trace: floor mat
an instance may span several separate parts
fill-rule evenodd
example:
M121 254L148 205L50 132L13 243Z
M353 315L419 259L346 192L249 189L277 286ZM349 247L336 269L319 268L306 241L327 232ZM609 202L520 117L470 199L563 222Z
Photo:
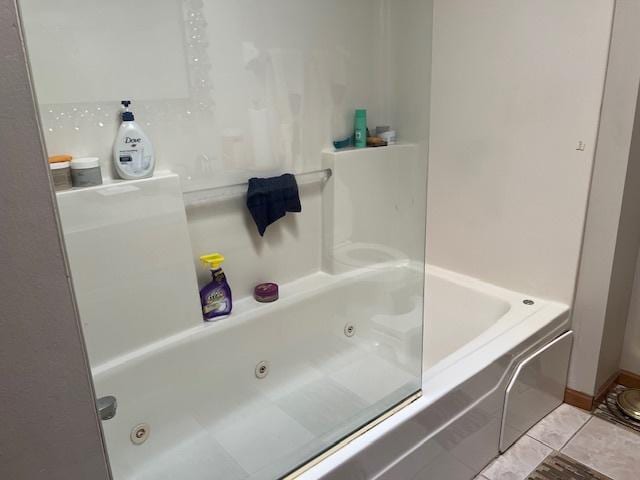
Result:
M597 406L593 413L593 415L608 421L632 430L636 432L640 432L640 422L626 415L617 405L617 395L628 388L621 385L616 385L607 395L605 399Z
M544 461L528 478L528 480L611 480L610 478L597 472L574 460L561 454L557 453L549 456Z

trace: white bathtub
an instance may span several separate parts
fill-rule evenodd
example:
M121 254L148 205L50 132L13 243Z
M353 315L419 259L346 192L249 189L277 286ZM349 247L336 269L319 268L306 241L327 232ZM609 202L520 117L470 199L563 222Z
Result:
M422 303L421 271L406 262L337 275L319 273L283 287L281 300L271 305L258 305L248 299L236 305L233 317L226 321L194 328L95 367L94 373L97 395L116 395L119 406L116 418L102 423L115 479L211 479L276 478L284 464L293 467L334 443L336 432L346 436L370 418L422 388L423 396L300 475L300 479L421 479L421 472L430 472L430 479L471 479L497 452L504 389L517 360L567 329L568 307L532 298L534 305L524 305L525 296L434 267L428 269L423 368L420 372ZM148 422L152 433L143 445L133 445L128 438L133 426ZM268 377L257 380L253 370L261 360L269 360ZM353 324L356 334L347 338L344 327ZM376 296L376 311L369 307L371 295Z
M157 480L174 478L212 480L273 479L289 472L420 389L421 376L422 272L406 262L397 262L337 275L318 273L281 287L281 299L273 304L260 304L248 298L235 303L233 315L226 320L194 328L116 358L93 369L97 396L114 395L119 403L116 417L102 423L115 479ZM129 439L133 427L147 422L151 433L143 445L134 445ZM268 362L268 376L257 379L256 368L263 361ZM354 327L354 336L344 332L347 326Z
M351 480L365 479L404 480L471 480L498 454L506 388L519 362L567 332L569 325L569 309L566 305L542 300L491 285L473 278L432 266L427 268L424 355L424 370L422 378L422 396L302 474L298 479ZM546 363L543 367L537 366L540 375L552 375L555 368L566 371L567 365L555 365Z

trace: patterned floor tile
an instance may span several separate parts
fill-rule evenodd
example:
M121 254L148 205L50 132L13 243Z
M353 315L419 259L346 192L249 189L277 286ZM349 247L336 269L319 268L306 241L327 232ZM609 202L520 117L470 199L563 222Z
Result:
M562 453L610 477L614 480L638 480L640 476L640 435L598 418L593 417L563 449Z
M591 414L566 404L563 404L529 430L528 435L556 450L560 450L581 427L591 418Z
M523 436L508 450L485 469L481 474L489 480L524 480L548 455L552 453L551 449L531 437Z

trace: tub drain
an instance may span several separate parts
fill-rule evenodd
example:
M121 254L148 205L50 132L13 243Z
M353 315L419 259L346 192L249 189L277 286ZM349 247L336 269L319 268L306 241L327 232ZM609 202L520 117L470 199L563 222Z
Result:
M344 332L345 336L349 337L353 337L355 333L355 326L352 324L346 324L344 328Z
M146 423L142 423L135 426L131 431L130 438L133 444L139 445L145 442L148 438L150 430L150 425Z
M269 362L265 361L261 361L256 365L255 370L255 375L258 379L262 379L266 377L268 375L269 371Z

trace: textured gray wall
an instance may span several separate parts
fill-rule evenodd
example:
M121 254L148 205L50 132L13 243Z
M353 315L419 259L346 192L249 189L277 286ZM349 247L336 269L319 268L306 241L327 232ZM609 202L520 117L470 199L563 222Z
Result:
M2 149L0 162L0 478L8 480L101 480L110 478L100 430L93 402L93 390L57 223L57 219L24 54L14 0L0 0L0 144Z
M573 327L576 334L570 369L568 387L592 396L618 370L632 285L640 231L640 210L636 203L640 179L638 168L635 164L634 127L640 77L640 57L637 52L640 45L640 3L636 0L617 0L615 10L606 82L604 92L597 148L594 165L573 316Z
M622 367L621 361L625 340L626 327L633 286L640 239L640 96L638 94L628 161L613 264L612 268L610 288L607 301L607 307L596 380L596 386L601 386ZM638 32L638 20L640 20L640 6L636 0L634 4L635 16L628 15L634 20L636 35L632 44L636 49L633 55L637 55L637 49L640 45L640 32ZM640 80L636 75L635 80L637 85Z

